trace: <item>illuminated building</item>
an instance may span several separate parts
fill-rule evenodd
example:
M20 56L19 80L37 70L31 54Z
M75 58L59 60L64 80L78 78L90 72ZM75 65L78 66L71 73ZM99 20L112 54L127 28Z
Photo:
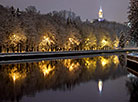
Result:
M103 11L102 6L100 6L99 12L98 15L99 16L98 21L104 21ZM101 5L101 2L100 4Z

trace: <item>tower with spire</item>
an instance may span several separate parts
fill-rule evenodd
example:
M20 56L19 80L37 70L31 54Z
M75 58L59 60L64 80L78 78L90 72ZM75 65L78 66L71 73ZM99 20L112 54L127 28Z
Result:
M100 7L98 15L99 16L98 21L103 21L104 20L103 11L101 4L101 0L100 1Z

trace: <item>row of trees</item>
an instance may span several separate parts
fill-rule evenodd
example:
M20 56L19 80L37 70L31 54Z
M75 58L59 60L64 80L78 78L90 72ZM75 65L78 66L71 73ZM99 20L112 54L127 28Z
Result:
M128 28L124 25L118 23L105 21L101 22L99 22L96 20L92 23L87 20L86 21L82 21L79 16L75 16L77 15L73 12L64 10L59 12L55 11L51 12L47 14L41 14L34 6L30 6L25 9L25 11L21 11L17 8L16 10L14 7L4 7L0 4L0 37L1 35L0 44L0 52L18 52L39 51L51 51L72 50L84 50L105 49L112 49L118 47L119 41L120 32L122 32L126 33Z
M134 40L138 47L138 0L130 0L129 14L129 16L128 17L131 28L130 31L131 38Z

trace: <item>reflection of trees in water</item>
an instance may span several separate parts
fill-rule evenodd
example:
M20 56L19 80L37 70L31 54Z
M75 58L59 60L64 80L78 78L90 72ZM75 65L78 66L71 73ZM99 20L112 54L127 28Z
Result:
M16 64L2 65L0 71L0 82L1 80L0 87L0 100L19 100L25 95L34 95L38 91L44 90L44 89L48 90L52 89L53 90L70 90L74 87L82 82L86 82L90 80L94 80L96 81L100 80L104 81L108 79L115 79L121 76L126 74L126 72L122 71L122 68L120 67L119 60L117 56L113 55L113 56L102 57L102 56L90 58L76 59L69 59L53 61L45 61L30 63Z
M136 77L130 77L129 80L126 81L126 85L128 89L128 91L130 95L130 102L138 102L138 78Z
M127 63L126 56L127 55L121 55L119 56L120 64L122 67L123 68L124 66L124 69Z
M88 73L91 73L91 75L88 75L92 77L92 79L98 81L99 79L103 81L109 79L116 79L116 78L126 74L126 71L122 71L122 68L119 63L120 62L118 57L114 55L113 56L109 56L103 57L102 56L91 58L87 58L87 60L85 58L85 64L88 63L88 65L86 67L88 68L87 72L88 71L86 75L86 77ZM91 66L89 69L89 65ZM90 60L92 61L87 61L89 60Z

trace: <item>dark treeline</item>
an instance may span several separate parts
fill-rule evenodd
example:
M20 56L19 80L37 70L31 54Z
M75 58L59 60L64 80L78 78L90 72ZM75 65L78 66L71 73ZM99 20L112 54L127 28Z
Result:
M6 53L13 52L18 52L39 51L58 51L79 50L85 50L106 49L112 49L118 47L119 41L119 39L122 33L125 34L127 33L128 27L122 24L117 23L115 22L111 22L104 20L103 22L99 22L95 20L91 22L87 20L86 21L82 21L80 17L78 16L73 12L64 10L60 11L55 11L45 14L41 14L34 6L30 6L25 9L26 10L22 11L21 12L19 8L15 9L14 7L4 7L0 4L0 37L1 35L0 42L0 52L8 52Z
M130 33L132 41L133 39L134 41L137 45L138 47L138 0L130 0L129 13L128 11L129 15L128 17L131 28L129 33Z

